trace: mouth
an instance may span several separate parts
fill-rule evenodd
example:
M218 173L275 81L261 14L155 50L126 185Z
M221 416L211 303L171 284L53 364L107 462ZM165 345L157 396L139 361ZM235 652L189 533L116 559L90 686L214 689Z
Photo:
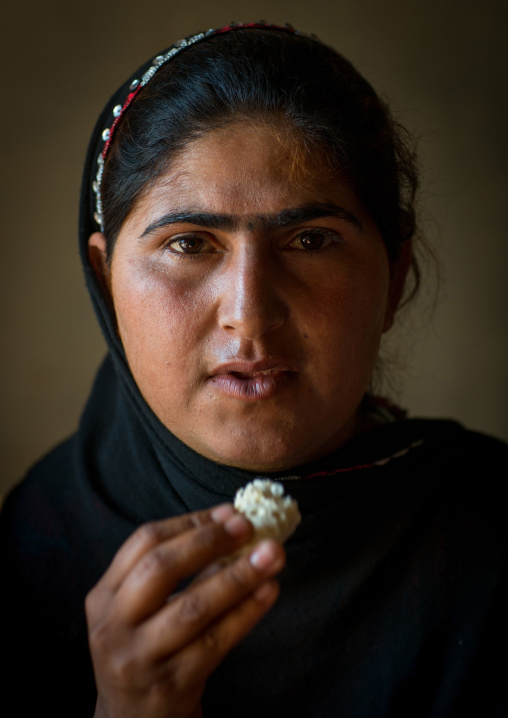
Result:
M287 361L261 360L256 362L238 361L222 364L214 369L209 379L220 393L230 397L246 401L256 401L270 399L289 384L296 376L296 369Z

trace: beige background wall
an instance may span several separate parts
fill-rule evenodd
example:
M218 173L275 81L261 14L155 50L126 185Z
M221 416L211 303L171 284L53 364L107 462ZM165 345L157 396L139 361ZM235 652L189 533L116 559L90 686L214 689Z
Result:
M438 306L432 316L414 310L404 325L410 337L398 351L405 369L396 372L397 398L415 414L456 417L473 427L508 439L507 226L508 164L508 6L505 0L428 0L422 3L405 0L259 0L172 2L168 0L122 1L19 0L3 3L0 12L2 163L0 201L1 230L0 277L1 349L0 360L1 444L0 492L19 479L31 462L74 429L104 347L85 291L77 254L77 209L81 168L88 139L96 117L109 95L141 62L180 37L234 20L289 21L340 49L393 104L402 122L419 135L423 168L422 209L426 230L442 258L444 276Z

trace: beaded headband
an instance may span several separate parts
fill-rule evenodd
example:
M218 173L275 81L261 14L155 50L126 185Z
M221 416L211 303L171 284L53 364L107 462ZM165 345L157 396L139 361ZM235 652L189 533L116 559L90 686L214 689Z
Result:
M145 72L131 82L126 89L127 94L125 99L114 106L112 112L111 123L102 131L101 140L104 144L98 155L97 162L98 170L92 185L95 196L95 206L94 219L102 231L104 231L102 204L101 186L106 156L111 145L114 133L126 111L139 92L154 76L163 65L185 49L209 37L241 29L267 29L280 30L294 34L304 35L296 31L288 22L283 26L269 24L264 21L249 24L235 23L216 29L210 29L177 41L168 49L154 58L151 64ZM319 39L311 33L310 37L315 40Z

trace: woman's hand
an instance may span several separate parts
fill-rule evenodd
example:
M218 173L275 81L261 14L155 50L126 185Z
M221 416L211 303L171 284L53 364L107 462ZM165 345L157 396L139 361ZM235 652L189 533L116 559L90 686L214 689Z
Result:
M129 538L116 555L109 569L87 597L86 606L90 645L98 692L96 718L138 718L195 717L201 715L201 699L207 678L236 644L251 630L277 599L278 587L273 578L283 567L285 558L282 546L272 541L264 541L247 554L225 563L220 561L247 543L253 534L253 527L228 504L212 509L142 526ZM180 581L196 575L191 584L181 592L173 593Z

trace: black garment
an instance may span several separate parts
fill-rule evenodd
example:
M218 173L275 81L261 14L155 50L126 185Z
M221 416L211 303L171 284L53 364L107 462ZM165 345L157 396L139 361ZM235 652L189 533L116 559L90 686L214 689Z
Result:
M465 430L454 422L405 420L386 425L353 441L327 459L303 469L301 479L281 478L301 507L303 522L287 544L288 562L282 574L280 601L210 679L204 698L205 716L340 716L344 718L448 718L472 714L488 718L508 716L508 659L504 648L508 637L507 534L503 496L503 468L508 456L506 444ZM84 596L103 573L119 546L140 522L208 506L229 498L250 476L205 460L173 438L165 447L150 443L124 391L108 397L109 413L96 417L95 409L104 407L104 395L114 384L109 361L102 369L78 434L44 459L8 500L2 513L2 643L12 669L3 692L21 699L23 716L51 707L52 716L93 716L95 691L87 647L83 607ZM164 477L159 467L170 462L174 469Z

